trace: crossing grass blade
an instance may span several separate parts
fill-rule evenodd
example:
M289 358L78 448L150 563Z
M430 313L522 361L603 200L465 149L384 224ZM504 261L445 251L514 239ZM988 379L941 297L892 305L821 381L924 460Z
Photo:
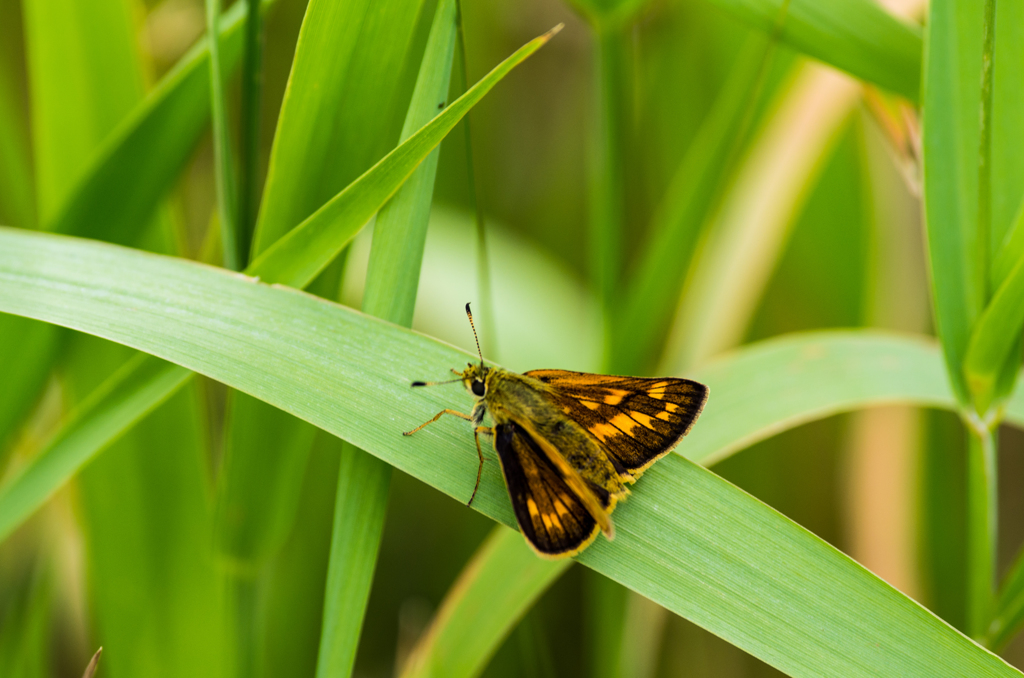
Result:
M352 672L378 556L387 508L392 468L379 459L347 443L341 454L317 671L318 678L340 678ZM440 148L435 148L377 215L362 305L362 311L407 327L412 323ZM448 95L456 35L457 0L442 0L438 4L401 135L402 142L433 117Z
M808 55L849 73L855 77L877 84L914 101L919 99L922 44L920 28L892 17L876 3L865 0L835 0L826 4L810 0L708 0L739 19L766 33L774 33L781 7L788 2L785 22L779 32L780 41Z
M440 425L415 440L399 435L407 424L451 404L452 394L408 389L409 379L439 365L458 364L468 355L436 341L297 291L262 284L200 265L91 242L5 229L0 232L0 311L27 315L100 335L202 372L264 400L345 439L452 496L465 499L472 488L476 462L471 439L462 427ZM793 676L939 675L1011 676L1019 673L813 535L692 462L672 454L646 473L633 499L617 511L617 540L596 542L579 560ZM474 508L506 525L515 524L494 460L487 466Z

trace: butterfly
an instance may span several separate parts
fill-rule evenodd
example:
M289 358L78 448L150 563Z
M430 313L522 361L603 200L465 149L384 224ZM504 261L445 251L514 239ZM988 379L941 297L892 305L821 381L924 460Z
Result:
M448 408L404 435L412 435L447 414L471 421L480 463L470 505L479 487L484 460L479 436L491 436L520 530L533 550L542 557L558 558L576 555L592 543L600 531L613 540L614 528L611 516L617 503L630 494L627 485L634 483L647 468L674 448L693 425L708 398L708 387L697 382L678 378L646 378L614 376L549 369L536 370L520 374L484 364L469 304L465 305L480 357L480 364L471 363L452 380L440 382L412 382L414 387L460 382L477 401L469 415ZM494 425L483 425L487 415Z

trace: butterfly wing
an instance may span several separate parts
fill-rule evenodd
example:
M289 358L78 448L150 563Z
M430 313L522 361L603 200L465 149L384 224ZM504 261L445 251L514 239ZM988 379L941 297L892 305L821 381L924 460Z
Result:
M511 421L495 425L494 442L512 504L520 529L534 550L542 556L553 558L575 555L587 547L601 530L598 521L587 508L584 501L533 437L520 425ZM587 487L606 510L613 505L613 498L603 489L587 482Z
M700 413L708 396L707 386L694 381L675 378L643 378L602 375L558 370L535 370L525 374L549 385L558 404L568 416L587 429L629 477L637 477L652 464L671 450L688 431Z

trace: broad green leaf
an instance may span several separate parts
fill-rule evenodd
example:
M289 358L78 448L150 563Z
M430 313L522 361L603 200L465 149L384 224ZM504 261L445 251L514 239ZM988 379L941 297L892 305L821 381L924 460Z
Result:
M938 334L942 343L953 388L963 406L967 406L969 398L962 368L972 327L984 306L984 291L979 288L973 258L965 254L976 251L979 127L979 109L981 58L981 3L957 3L946 0L931 2L925 46L923 108L922 116L924 200L934 313Z
M455 422L438 425L411 439L398 432L445 406L464 406L469 397L454 390L410 390L409 379L464 360L469 356L439 342L291 289L269 286L198 264L130 251L116 246L4 229L0 231L0 311L26 315L103 336L199 371L294 414L366 450L449 495L465 500L472 488L476 462L471 435ZM578 559L582 562L793 676L961 675L996 676L1020 674L814 536L707 471L674 454L650 469L635 489L635 498L616 511L617 540L600 540ZM491 455L474 508L507 525L514 524L505 489Z
M317 673L318 678L341 678L351 674L375 570L387 508L391 469L386 463L347 443L341 453ZM436 147L377 215L362 305L363 312L409 327L412 322L439 151ZM403 142L432 118L448 94L456 36L457 0L439 1L401 136Z
M713 393L697 425L677 451L691 460L709 465L732 453L789 428L838 413L891 403L911 403L928 407L955 408L946 376L937 368L940 360L936 345L925 338L870 331L820 331L767 340L730 353L691 373L694 378L707 384ZM1011 409L1013 422L1024 423L1024 411L1016 403Z
M922 46L920 29L891 16L876 3L868 0L833 0L825 4L814 0L706 0L758 29L773 35L777 30L781 42L863 80L877 84L913 100L919 98ZM780 27L778 18L783 4L788 4L784 21Z
M400 678L426 678L436 676L452 678L467 678L479 675L499 645L543 591L572 564L572 560L547 561L536 557L519 533L499 525L492 532L459 576L402 670Z

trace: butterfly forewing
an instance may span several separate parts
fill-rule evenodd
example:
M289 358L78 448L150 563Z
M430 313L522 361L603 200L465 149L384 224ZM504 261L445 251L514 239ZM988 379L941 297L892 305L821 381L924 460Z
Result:
M603 375L556 370L536 370L525 374L551 386L558 403L566 414L588 430L607 451L615 463L628 474L635 477L673 448L697 418L707 398L707 387L694 381L672 378L641 378Z
M523 534L539 554L554 557L572 555L582 550L595 538L600 529L598 523L536 442L524 429L513 422L509 422L495 426L494 442L516 517ZM602 506L608 508L611 502L609 494L600 488L590 485Z

